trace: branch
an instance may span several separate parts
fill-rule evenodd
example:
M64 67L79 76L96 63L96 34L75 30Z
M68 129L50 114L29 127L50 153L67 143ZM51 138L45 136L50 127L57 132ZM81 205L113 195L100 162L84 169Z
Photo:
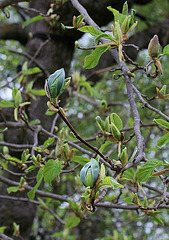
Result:
M50 198L63 202L63 201L65 202L69 201L68 200L66 196L62 196L57 194L49 193L39 190L37 190L36 193L37 196L45 197ZM0 182L2 182L8 185L13 186L19 186L20 184L18 182L14 181L11 180L2 176L0 176ZM26 185L25 184L24 189L28 191L32 190L32 187L28 186L30 185Z
M21 44L26 45L27 42L29 37L28 34L28 32L24 29L22 28L21 24L17 23L0 23L0 39L5 40L16 40L20 42Z
M3 240L14 240L14 239L9 237L4 234L0 233L0 239Z
M64 115L60 109L60 107L56 105L52 105L56 108L56 112L58 112L58 113L63 120L70 129L74 134L77 139L78 139L84 144L91 149L96 153L102 158L101 161L103 161L105 165L112 169L112 170L116 170L118 169L119 171L118 166L114 165L112 161L106 156L99 151L99 149L98 149L87 142L82 138L79 135L76 131L72 126L68 120Z
M138 97L145 107L155 112L160 115L169 122L169 117L162 112L160 110L153 107L143 99L142 95L137 88L133 85L132 84L133 89L137 95Z
M96 204L97 207L108 208L122 209L127 210L136 210L140 209L140 207L139 206L131 205L123 205L106 202L102 202L104 203L100 203ZM160 205L159 208L164 209L169 209L169 205ZM153 210L156 208L152 207L147 207L149 208L141 208L143 210Z
M8 6L14 4L21 2L30 2L30 0L1 0L0 5L0 9L3 9Z
M124 61L119 62L119 57L118 53L116 49L109 49L109 51L113 57L114 59L120 67L122 71L123 75L125 79L127 90L128 95L128 99L130 106L131 107L134 119L134 130L137 141L137 156L135 160L135 163L137 163L141 161L144 157L143 152L143 141L140 129L140 118L135 101L133 95L133 90L131 80L128 74L128 70L129 71ZM88 14L85 8L76 0L71 0L71 1L73 5L80 13L84 15L85 19L85 20L88 24L93 26L97 28L99 30L101 30L98 25L94 22ZM108 42L108 41L102 38L99 40L104 44Z

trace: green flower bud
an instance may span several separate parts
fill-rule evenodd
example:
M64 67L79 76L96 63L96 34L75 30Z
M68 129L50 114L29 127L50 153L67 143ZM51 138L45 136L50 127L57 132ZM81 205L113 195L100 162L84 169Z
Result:
M65 72L63 68L60 69L56 71L52 74L49 77L46 81L45 86L46 94L48 98L55 98L60 96L64 90L65 88Z
M100 169L99 166L98 162L94 159L91 159L91 161L84 165L82 169L81 170L80 174L80 178L84 186L88 187L88 186L92 188L94 187L99 176Z
M159 36L155 35L154 36L150 41L148 48L148 52L149 56L153 59L157 58L159 53L159 42L158 37Z

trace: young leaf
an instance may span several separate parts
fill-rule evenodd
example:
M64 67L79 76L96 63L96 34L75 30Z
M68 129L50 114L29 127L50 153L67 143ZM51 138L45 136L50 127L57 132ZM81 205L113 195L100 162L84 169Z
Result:
M123 5L122 14L124 15L128 15L128 7L127 0Z
M46 94L45 90L43 89L37 90L34 89L30 90L31 93L35 95L41 96L45 96Z
M8 187L7 190L8 194L10 194L12 192L17 192L18 191L20 187L18 186L10 186L12 187Z
M163 55L169 55L169 44L165 46L163 50Z
M162 147L164 144L169 143L169 133L167 133L164 135L159 139L158 138L157 145L158 147Z
M110 116L110 121L114 123L114 125L119 129L117 130L121 131L123 127L123 125L121 118L115 113L112 113Z
M157 166L161 164L161 162L157 159L152 159L148 161L142 166L144 167L142 167L138 170L137 177L139 184L142 182L144 182L153 174L154 170Z
M107 146L113 143L111 141L107 141L103 144L102 145L99 150L101 153L102 153Z
M82 156L74 156L71 160L71 161L76 162L82 165L84 165L88 162L91 161L87 158Z
M85 33L89 33L93 36L96 37L104 33L102 32L94 27L95 26L84 26L78 29L78 30Z
M77 216L73 216L69 218L66 222L66 224L65 228L72 228L76 226L80 223L80 218L76 217Z
M1 226L0 229L0 233L4 233L4 232L7 227L5 226Z
M98 125L102 132L106 131L105 130L105 124L103 120L102 120L100 116L97 116L96 119L96 121Z
M120 25L120 22L119 21L115 21L115 35L114 33L115 38L119 44L120 44L120 43L122 39L122 33Z
M34 199L35 195L35 193L40 185L42 181L43 177L43 169L42 168L38 171L37 180L37 184L32 188L33 189L28 192L28 196L32 201Z
M169 122L166 121L162 119L154 119L153 121L159 125L165 128L169 129Z
M25 75L29 75L34 74L41 72L41 71L38 67L34 67L34 68L27 69L21 72Z
M62 162L60 161L56 162L55 160L51 159L49 159L44 168L44 181L51 185L52 179L53 181L55 177L60 174L61 170L61 168Z
M43 149L45 149L54 142L54 138L50 138L46 140L43 145Z
M112 122L110 126L111 127L111 131L114 138L118 141L120 141L121 134L119 130L113 122Z
M22 101L22 99L21 92L18 90L15 97L15 106L18 107Z
M135 172L133 168L128 168L130 169L127 169L124 173L122 177L128 179L133 180L134 178Z
M8 100L2 100L0 103L0 107L2 108L6 108L10 107L14 108L14 103Z
M85 68L88 69L93 68L97 65L102 54L108 50L109 48L110 50L110 46L101 46L99 47L98 47L89 55L85 57Z
M39 15L35 17L34 17L30 19L29 19L22 24L22 26L23 28L32 23L36 21L42 20L45 18L40 15Z
M99 189L106 188L111 188L115 189L121 187L119 188L123 188L123 185L119 184L114 178L110 177L106 177L106 178L102 180L101 186L99 186Z

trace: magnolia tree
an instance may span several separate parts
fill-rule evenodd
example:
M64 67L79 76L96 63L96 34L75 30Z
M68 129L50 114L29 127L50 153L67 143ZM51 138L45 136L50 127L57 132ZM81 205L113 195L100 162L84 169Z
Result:
M114 20L107 28L101 29L80 3L76 0L71 0L67 6L68 1L46 1L47 13L41 12L41 6L31 3L29 7L25 5L14 5L24 19L25 12L30 12L29 18L23 22L22 27L26 37L34 41L35 51L30 43L27 44L27 52L1 48L3 54L7 51L22 55L26 58L18 70L18 74L7 82L5 72L1 85L1 89L11 88L12 96L10 100L1 98L0 106L1 148L0 158L1 206L0 233L3 239L10 239L7 235L16 239L142 239L147 239L145 224L148 228L158 226L159 234L163 226L167 226L167 220L166 212L169 207L168 179L167 175L169 168L167 143L169 143L169 123L166 87L165 82L167 73L166 64L169 51L169 44L161 47L158 36L154 31L153 36L148 39L147 50L141 53L137 61L130 56L130 49L134 49L137 54L139 48L134 42L130 42L130 37L139 23L135 19L136 10L128 8L128 3L124 1L120 11L108 5L104 7ZM76 35L75 47L78 51L72 73L68 73L70 60L68 64L65 56L61 57L63 49L55 45L52 40L60 36L55 36L51 33L57 27L66 36ZM57 12L61 9L69 9L76 10L71 24L63 19ZM84 47L83 41L76 41L84 32L95 38ZM10 1L3 0L0 5L5 17L10 17L11 12L6 8ZM44 60L50 55L54 57L55 52L59 51L56 63L57 68ZM42 22L47 33L31 31L33 24L38 29ZM108 56L108 64L101 68L99 64L104 59L104 55ZM134 228L139 226L143 229L137 232ZM72 49L67 58L72 59ZM158 233L154 232L154 239L158 238ZM92 75L97 75L97 80L93 80ZM83 75L78 71L83 69ZM168 236L166 231L164 238ZM61 17L61 22L58 26Z

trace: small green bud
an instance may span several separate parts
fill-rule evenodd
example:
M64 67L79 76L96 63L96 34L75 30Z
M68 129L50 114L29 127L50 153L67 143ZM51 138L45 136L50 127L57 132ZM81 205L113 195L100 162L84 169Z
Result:
M120 141L121 137L121 133L120 132L114 123L112 122L110 126L111 126L111 129L113 137L118 141Z
M104 132L105 128L105 124L103 120L102 120L100 116L97 116L96 119L96 121L98 125L102 132Z
M93 188L94 187L99 176L100 169L99 166L98 162L94 159L91 159L91 161L84 165L82 169L81 170L80 174L80 178L84 186Z
M157 58L159 53L159 42L158 37L159 36L155 35L154 36L150 41L148 48L148 52L149 56L153 59Z
M125 147L122 152L120 159L123 167L125 167L128 162L127 148Z
M106 110L107 108L107 101L105 100L101 100L100 105L103 110Z
M45 86L46 94L48 98L55 98L60 96L64 90L65 86L64 81L65 83L65 72L63 68L60 69L56 71L52 74L49 77L46 81Z

